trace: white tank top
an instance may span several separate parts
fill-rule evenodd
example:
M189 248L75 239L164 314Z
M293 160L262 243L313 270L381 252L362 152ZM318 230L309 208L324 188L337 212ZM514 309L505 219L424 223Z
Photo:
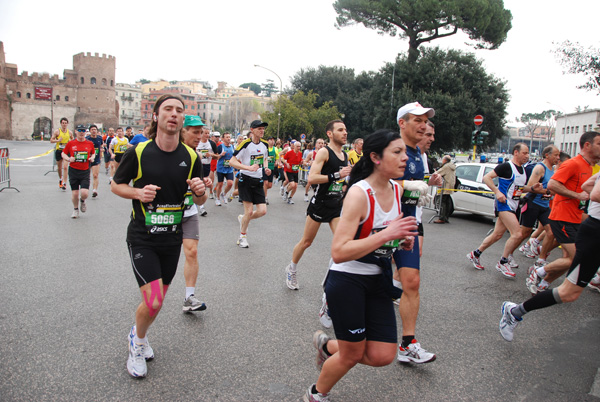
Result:
M400 198L399 186L395 181L389 180L393 187L395 196L393 206L387 212L382 209L377 201L376 195L369 184L364 180L358 182L353 185L364 191L369 200L368 190L372 191L375 199L374 206L372 226L370 232L367 236L386 228L390 221L394 219L399 215L400 209L399 196ZM362 262L355 260L339 263L334 263L330 268L331 270L362 275L374 275L382 273L382 269L379 265ZM359 228L369 220L371 213L370 203L368 202L366 218L359 223Z
M590 201L590 203L588 207L588 215L596 219L600 220L600 203L594 201ZM598 175L596 179L595 185L598 185L597 184L600 179L600 175Z

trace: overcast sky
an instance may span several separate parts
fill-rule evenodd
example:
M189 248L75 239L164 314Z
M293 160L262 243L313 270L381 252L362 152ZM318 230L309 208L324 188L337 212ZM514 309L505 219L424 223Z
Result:
M275 75L254 65L259 64L277 73L283 81L283 87L289 86L290 78L302 68L334 65L352 68L357 72L379 70L385 62L393 61L397 53L407 51L408 41L381 35L362 26L345 27L339 30L334 27L336 14L329 0L258 0L182 1L170 2L150 0L86 2L71 0L44 1L38 0L0 0L0 41L4 42L7 63L17 64L19 72L48 72L62 77L63 70L72 68L72 56L78 52L106 53L116 57L116 82L133 83L141 78L175 80L197 79L208 81L215 87L217 81L225 81L234 86L247 82L265 83L267 79L273 79L278 87L279 81ZM553 42L576 41L586 46L600 47L595 28L600 11L600 0L573 0L568 2L553 0L504 0L505 7L513 13L513 27L506 42L496 51L476 50L463 44L468 38L462 34L435 41L428 45L472 51L482 60L488 72L506 81L511 97L506 120L512 121L523 113L552 109L571 112L578 106L600 107L600 98L593 93L577 89L576 85L586 82L583 77L565 75L552 52Z

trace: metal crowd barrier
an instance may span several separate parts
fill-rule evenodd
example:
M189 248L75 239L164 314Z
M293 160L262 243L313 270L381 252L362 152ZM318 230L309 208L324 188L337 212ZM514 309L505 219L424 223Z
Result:
M0 193L5 189L13 189L20 192L17 188L11 186L9 163L9 148L0 148L0 185L8 184L8 186L0 189Z
M443 179L441 187L435 186L429 186L428 190L428 194L431 198L429 203L423 206L424 209L432 210L435 211L435 215L434 215L429 219L428 223L430 223L435 219L440 217L441 205L442 204L441 189L445 188L446 183Z

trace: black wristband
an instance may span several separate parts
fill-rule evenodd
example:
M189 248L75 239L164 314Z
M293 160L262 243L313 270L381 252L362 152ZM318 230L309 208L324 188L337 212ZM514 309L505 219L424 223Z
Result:
M204 196L206 193L206 191L204 191L201 195L197 195L194 191L193 195L199 198Z
M330 183L335 181L337 180L334 175L333 173L332 173L328 175L328 179Z

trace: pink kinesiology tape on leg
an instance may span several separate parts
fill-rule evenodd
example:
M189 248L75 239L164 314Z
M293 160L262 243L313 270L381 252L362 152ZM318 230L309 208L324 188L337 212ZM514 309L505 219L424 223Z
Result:
M148 292L144 292L144 300L149 310L150 317L154 317L159 311L163 301L164 297L161 293L161 290L159 280L156 280L150 283L151 286L150 291L150 297L146 297ZM153 307L154 299L158 299L157 300L159 307L155 308Z

